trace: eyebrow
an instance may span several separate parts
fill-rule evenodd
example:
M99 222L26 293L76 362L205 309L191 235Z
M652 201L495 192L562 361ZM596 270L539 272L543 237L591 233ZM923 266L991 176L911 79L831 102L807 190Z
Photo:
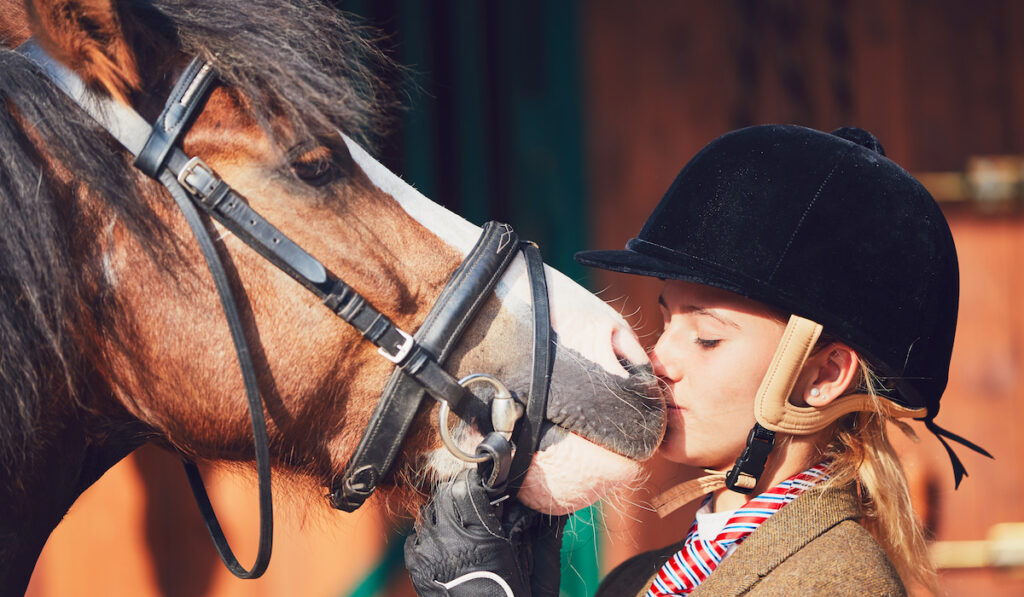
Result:
M713 311L706 308L693 305L689 305L683 309L683 311L710 317L718 321L723 324L737 329L741 329L738 324L720 315ZM660 294L658 298L658 303L667 310L670 310L664 299Z

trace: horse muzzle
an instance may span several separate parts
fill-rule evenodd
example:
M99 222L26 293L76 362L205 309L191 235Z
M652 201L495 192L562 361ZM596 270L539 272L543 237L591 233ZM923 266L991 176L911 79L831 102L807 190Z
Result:
M546 416L547 420L558 427L581 437L605 449L633 460L641 461L649 459L660 443L666 427L665 403L649 364L632 368L629 378L616 376L595 365L591 366L580 356L570 351L559 350L556 354L553 377L559 382L551 388Z

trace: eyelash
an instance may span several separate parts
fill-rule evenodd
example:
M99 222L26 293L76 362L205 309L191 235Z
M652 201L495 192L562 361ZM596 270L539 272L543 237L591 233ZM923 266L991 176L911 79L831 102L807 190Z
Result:
M721 341L720 339L704 339L698 337L695 342L703 348L708 349L716 347Z

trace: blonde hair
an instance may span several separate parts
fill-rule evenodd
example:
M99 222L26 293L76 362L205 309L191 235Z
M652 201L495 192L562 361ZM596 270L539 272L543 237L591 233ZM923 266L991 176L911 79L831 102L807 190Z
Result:
M859 387L850 390L872 395L874 410L851 413L836 422L836 430L825 450L832 463L832 476L828 485L840 486L855 483L859 494L863 516L862 523L875 536L894 565L905 585L920 584L934 594L937 590L937 578L921 523L913 511L907 480L903 467L889 439L888 423L895 423L902 428L907 428L905 424L883 414L879 404L885 398L879 395L881 385L869 366L861 361Z

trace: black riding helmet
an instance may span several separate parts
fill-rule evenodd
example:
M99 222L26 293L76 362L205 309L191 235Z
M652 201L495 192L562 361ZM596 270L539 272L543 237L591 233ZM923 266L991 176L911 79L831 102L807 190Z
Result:
M888 392L883 396L903 407L927 409L923 419L950 453L958 485L965 470L941 436L945 435L987 455L982 449L942 429L933 422L946 386L957 317L959 281L956 251L947 222L930 193L905 170L884 156L884 149L870 133L856 128L842 128L830 134L794 125L764 125L737 130L710 142L683 168L638 235L620 251L584 251L575 256L581 264L633 274L683 280L724 289L822 324L829 334L858 350L875 368Z

